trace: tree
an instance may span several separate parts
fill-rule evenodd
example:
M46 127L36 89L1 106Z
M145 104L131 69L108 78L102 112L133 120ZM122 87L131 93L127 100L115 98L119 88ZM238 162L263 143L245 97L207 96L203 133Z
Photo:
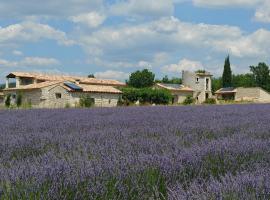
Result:
M95 78L94 74L90 74L89 73L88 78Z
M162 83L169 83L170 80L169 79L167 75L166 74L164 78L163 76Z
M269 67L264 63L259 63L258 66L250 66L250 70L253 74L253 77L255 81L256 86L262 87L262 88L267 90L270 91L270 85L269 81L270 81L269 71Z
M214 93L215 92L222 87L222 78L218 77L220 78L212 78L212 92Z
M225 60L224 69L222 77L222 87L232 87L232 73L230 65L230 59L228 55Z
M170 79L167 75L165 76L160 80L156 79L155 82L158 83L173 84L182 84L182 82L181 78L173 77Z
M233 87L252 87L256 86L256 85L253 75L250 73L246 74L243 74L233 75L232 79L232 83Z
M155 74L151 72L147 69L145 69L141 71L137 71L131 74L129 78L128 85L136 88L140 88L149 87L153 86L155 77Z
M11 94L8 94L5 101L5 106L9 108L11 104Z
M17 107L20 107L22 104L22 95L23 94L19 93L16 98L16 103Z

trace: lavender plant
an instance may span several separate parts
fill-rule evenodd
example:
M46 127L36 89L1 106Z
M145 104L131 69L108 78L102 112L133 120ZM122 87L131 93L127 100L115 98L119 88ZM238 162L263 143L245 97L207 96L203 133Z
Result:
M269 124L270 116L270 105L235 105L230 106L156 107L84 109L0 111L1 124L0 129L0 199L270 199L270 128Z

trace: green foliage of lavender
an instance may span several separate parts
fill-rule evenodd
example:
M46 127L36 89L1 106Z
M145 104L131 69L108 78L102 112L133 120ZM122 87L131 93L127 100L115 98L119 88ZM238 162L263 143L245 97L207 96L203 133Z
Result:
M233 106L147 107L135 107L125 108L42 110L16 110L0 111L1 124L0 129L0 199L127 199L270 199L270 105L231 105Z

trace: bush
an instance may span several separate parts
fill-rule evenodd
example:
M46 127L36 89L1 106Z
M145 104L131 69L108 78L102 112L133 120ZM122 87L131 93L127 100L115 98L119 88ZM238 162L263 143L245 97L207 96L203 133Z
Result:
M171 93L167 90L160 89L144 88L140 89L130 88L125 88L121 91L123 91L123 97L124 103L125 105L134 104L135 102L139 100L141 104L145 105L150 104L161 104L165 105L170 103L172 98L172 97Z
M94 99L88 96L82 96L80 99L79 103L81 107L85 107L88 108L93 106L94 104Z
M204 104L216 104L216 99L212 98L209 98L205 100Z
M189 105L194 103L195 101L195 99L190 95L188 95L184 101L183 104L185 105Z
M141 90L134 88L123 88L122 91L123 93L122 98L126 104L126 102L128 102L133 103L139 100L140 95L139 92Z
M5 101L5 106L9 108L11 104L11 94L8 94Z
M21 107L22 103L22 95L23 94L19 93L16 98L16 104L18 108Z

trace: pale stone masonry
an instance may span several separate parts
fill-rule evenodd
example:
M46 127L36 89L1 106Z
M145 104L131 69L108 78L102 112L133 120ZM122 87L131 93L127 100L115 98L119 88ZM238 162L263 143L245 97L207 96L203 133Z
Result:
M182 84L190 88L194 91L193 96L196 100L199 103L203 103L206 99L211 98L212 98L212 79L211 81L212 75L208 72L198 72L182 71Z
M270 103L270 93L259 87L251 87L247 88L241 87L237 87L239 88L222 88L215 92L216 95L218 100L224 100L228 99L238 101L246 101L258 103Z
M14 72L7 75L6 87L3 91L3 95L6 97L11 94L11 103L14 104L19 94L22 96L22 100L23 104L27 104L32 106L34 108L55 108L74 107L79 106L80 98L89 98L94 102L94 106L99 107L113 107L117 106L118 101L121 97L122 93L117 87L123 87L126 85L118 81L112 80L104 80L92 78L79 77L75 76L63 76L49 75L33 73L18 72ZM9 79L15 79L16 87L12 88L9 87Z
M178 104L183 103L185 99L189 96L191 96L195 99L197 104L203 103L206 99L211 98L212 98L212 79L211 81L212 75L208 72L198 72L182 71L182 84L171 84L157 83L155 87L170 90L173 96L173 104Z

